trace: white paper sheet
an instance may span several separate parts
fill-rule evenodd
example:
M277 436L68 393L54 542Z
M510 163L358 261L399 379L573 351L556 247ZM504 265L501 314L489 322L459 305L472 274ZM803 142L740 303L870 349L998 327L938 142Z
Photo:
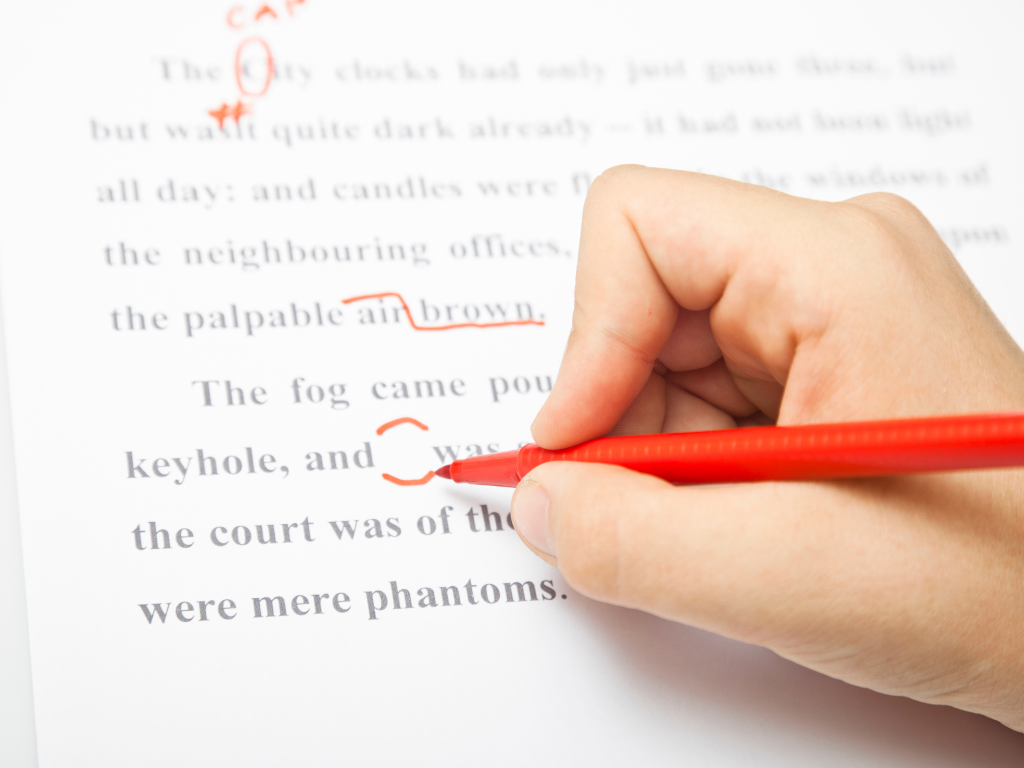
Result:
M1020 4L903 4L463 3L239 2L36 4L5 8L0 251L40 765L77 765L1015 765L1023 751L1019 737L984 719L855 690L753 649L646 616L590 603L520 545L508 522L510 492L445 485L397 486L383 476L412 480L458 455L517 447L555 374L569 324L580 210L589 181L607 165L629 162L702 170L832 200L882 188L908 196L930 216L1015 337L1024 335L1018 298L1022 239ZM461 323L510 325L430 330Z

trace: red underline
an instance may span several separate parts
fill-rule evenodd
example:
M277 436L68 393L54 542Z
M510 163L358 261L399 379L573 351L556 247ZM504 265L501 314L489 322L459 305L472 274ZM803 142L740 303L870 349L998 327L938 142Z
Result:
M341 303L346 305L354 302L371 299L382 299L388 297L398 298L412 328L418 331L440 331L461 328L485 328L524 325L544 325L544 321L532 319L483 323L470 322L436 326L421 326L416 323L410 310L404 299L399 293L391 292L364 295L343 299Z

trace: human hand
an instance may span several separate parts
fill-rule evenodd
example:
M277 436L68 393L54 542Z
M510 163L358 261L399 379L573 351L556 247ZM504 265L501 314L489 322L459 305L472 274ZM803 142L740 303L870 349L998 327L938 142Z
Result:
M555 386L532 426L536 443L553 450L603 435L709 430L749 424L801 424L1024 409L1024 354L995 317L932 227L912 205L894 195L870 194L840 203L814 201L702 174L621 166L606 172L593 183L584 209L572 329ZM1024 731L1024 470L993 470L852 481L764 483L682 488L614 466L553 462L538 467L521 482L511 504L516 529L525 542L580 592L599 600L642 610L768 648L795 662L856 685L979 712Z

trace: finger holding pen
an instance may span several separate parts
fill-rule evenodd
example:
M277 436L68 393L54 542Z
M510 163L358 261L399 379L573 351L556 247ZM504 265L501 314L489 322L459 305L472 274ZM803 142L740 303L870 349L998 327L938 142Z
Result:
M602 435L722 428L747 423L792 424L1024 408L1024 358L925 219L904 200L879 194L836 204L794 198L766 189L696 174L630 167L613 170L597 180L585 204L572 331L555 387L533 425L534 437L545 448L563 447ZM860 685L983 712L1022 729L1024 587L1019 586L1024 536L1019 508L1024 488L1020 471L858 481L680 488L615 467L559 463L540 466L521 484L512 503L517 529L534 551L561 568L568 582L583 593L770 647L790 659Z

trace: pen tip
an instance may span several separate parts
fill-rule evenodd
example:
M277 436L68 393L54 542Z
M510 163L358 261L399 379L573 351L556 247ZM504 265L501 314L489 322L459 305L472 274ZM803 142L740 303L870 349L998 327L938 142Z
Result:
M451 474L450 465L446 465L435 471L434 475L447 479L451 479Z

